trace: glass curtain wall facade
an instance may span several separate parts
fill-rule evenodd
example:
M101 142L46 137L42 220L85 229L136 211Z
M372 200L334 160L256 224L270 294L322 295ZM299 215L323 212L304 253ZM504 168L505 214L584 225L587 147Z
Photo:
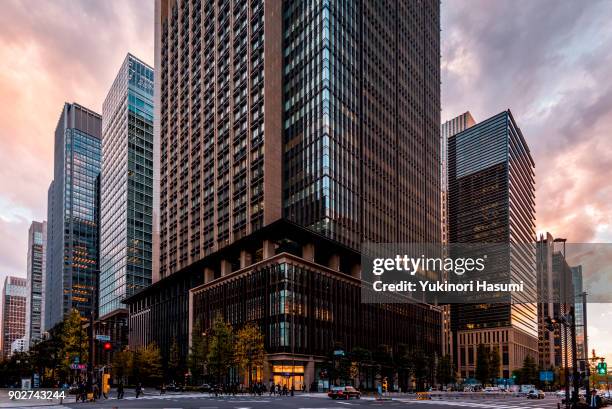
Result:
M2 359L7 359L11 352L11 346L13 342L25 336L26 332L26 325L27 279L18 277L8 276L5 279L2 291L2 301L1 344Z
M350 1L346 0L306 2L283 1L283 131L284 155L283 184L284 216L321 234L357 249L364 242L440 242L440 128L439 3L431 1L411 2Z
M44 298L43 277L45 269L45 258L46 236L47 225L46 221L40 222L33 221L28 232L27 284L26 326L26 339L30 345L40 340L42 334L44 311L43 312Z
M534 163L525 140L510 111L504 111L451 137L448 142L448 181L449 243L507 243L511 245L508 251L495 255L496 267L499 274L506 274L514 281L536 282L537 276L536 272L535 235L535 184ZM538 342L536 294L512 294L513 302L504 304L459 304L451 306L451 324L455 346L460 331L466 331L508 327L520 331L522 356L529 353L535 359L537 355ZM519 359L513 359L511 352L503 376L507 377ZM454 359L460 359L461 355L457 354ZM465 339L473 339L471 335Z
M129 53L125 59L103 105L102 140L100 259L100 283L98 312L101 317L126 308L120 301L152 283L153 233L153 69Z
M98 180L101 164L101 115L75 103L65 103L55 134L54 179L49 189L47 255L45 285L45 309L46 313L45 328L50 329L59 322L73 308L77 309L83 317L89 317L96 307L97 293L97 282L99 273L98 258L98 222L99 218L98 199Z

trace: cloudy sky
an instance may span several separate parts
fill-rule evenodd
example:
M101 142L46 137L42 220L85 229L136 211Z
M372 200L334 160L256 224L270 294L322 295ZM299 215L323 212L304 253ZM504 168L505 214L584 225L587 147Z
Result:
M612 242L612 216L609 210L612 199L612 67L612 2L591 0L583 2L567 0L455 0L442 2L442 120L449 119L469 109L478 122L510 107L527 140L536 163L538 231L546 231L574 242ZM52 177L53 132L64 101L75 101L100 112L103 99L127 51L153 65L153 2L142 0L81 0L25 1L3 0L0 21L0 279L9 274L25 276L27 232L30 221L46 219L46 192ZM612 328L607 324L612 317L610 305L591 305L589 317L591 347L612 352Z

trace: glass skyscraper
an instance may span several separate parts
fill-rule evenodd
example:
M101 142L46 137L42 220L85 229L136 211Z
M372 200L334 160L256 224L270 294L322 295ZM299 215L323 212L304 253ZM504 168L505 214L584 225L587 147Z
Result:
M55 133L54 168L54 178L48 191L48 225L45 282L45 329L50 329L59 322L72 309L76 309L85 317L89 317L95 308L97 296L98 264L98 200L101 153L101 116L94 112L76 103L65 103Z
M45 270L45 258L46 236L47 225L46 221L41 222L33 221L28 232L27 284L26 325L26 339L30 346L35 342L41 339L41 335L43 328L44 306L43 302L44 298L43 275Z
M535 165L523 134L508 109L494 116L450 137L448 141L448 197L449 243L462 243L483 244L504 243L509 245L508 249L495 254L495 272L506 275L515 282L522 281L531 283L536 282L535 225ZM538 355L538 338L536 296L535 290L531 289L532 294L518 293L512 295L512 303L486 304L456 304L451 306L451 326L457 351L454 357L462 378L474 377L476 348L479 343L498 346L501 354L502 369L501 376L508 378L513 370L521 366L524 358L529 354L536 360Z
M120 300L151 284L152 276L153 242L153 69L129 53L125 59L109 91L103 105L102 135L101 214L100 239L100 268L99 315L101 319L124 308Z

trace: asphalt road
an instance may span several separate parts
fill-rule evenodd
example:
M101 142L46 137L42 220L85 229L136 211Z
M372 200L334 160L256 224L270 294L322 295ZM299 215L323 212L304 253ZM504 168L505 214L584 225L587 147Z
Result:
M495 409L557 409L558 399L551 397L541 400L529 400L525 398L500 398L465 400L443 400L417 401L412 397L396 397L390 400L382 401L377 401L367 397L358 400L354 399L347 401L332 400L321 394L309 394L290 397L271 397L267 396L257 397L246 396L226 397L210 397L206 394L185 394L175 395L169 394L162 396L151 394L137 399L131 395L120 401L114 398L99 401L94 403L75 403L71 400L63 403L63 405L48 406L44 408L71 409L77 408L84 409L111 409L115 408L148 409L257 409L284 408L309 409L357 409L378 408L449 409L456 408Z

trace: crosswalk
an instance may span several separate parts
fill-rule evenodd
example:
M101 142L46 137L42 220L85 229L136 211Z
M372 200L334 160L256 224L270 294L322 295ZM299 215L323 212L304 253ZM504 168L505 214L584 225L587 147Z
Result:
M530 400L524 397L515 397L517 398L494 399L464 400L434 400L422 401L403 399L396 400L415 406L422 405L433 405L485 409L557 409L558 400L554 399L534 400Z

